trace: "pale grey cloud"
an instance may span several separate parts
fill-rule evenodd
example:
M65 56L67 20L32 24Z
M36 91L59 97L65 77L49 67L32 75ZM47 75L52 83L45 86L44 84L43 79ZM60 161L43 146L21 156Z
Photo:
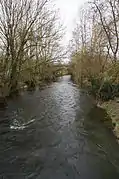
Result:
M56 0L56 7L59 8L59 12L60 14L61 20L66 28L66 34L63 40L63 41L65 44L66 45L68 44L69 40L70 40L72 35L72 31L75 25L78 14L78 13L80 6L81 6L87 1L85 0Z

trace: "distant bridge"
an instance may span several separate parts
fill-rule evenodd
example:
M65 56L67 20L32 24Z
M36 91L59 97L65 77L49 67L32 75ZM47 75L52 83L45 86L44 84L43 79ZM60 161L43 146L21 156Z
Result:
M55 64L54 67L54 75L59 76L61 76L69 74L69 65L63 64Z

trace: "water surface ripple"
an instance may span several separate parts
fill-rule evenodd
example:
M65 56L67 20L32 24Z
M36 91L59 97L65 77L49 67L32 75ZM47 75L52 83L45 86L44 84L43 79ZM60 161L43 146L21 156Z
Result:
M99 120L99 115L95 109L92 109L93 105L91 100L86 93L80 91L70 80L70 76L61 77L58 82L52 84L43 90L41 91L37 90L34 92L25 92L20 96L15 98L10 101L6 110L0 111L0 179L119 179L119 147L116 142L115 138L112 134ZM105 111L99 110L101 114ZM90 115L90 113L94 113L96 115Z

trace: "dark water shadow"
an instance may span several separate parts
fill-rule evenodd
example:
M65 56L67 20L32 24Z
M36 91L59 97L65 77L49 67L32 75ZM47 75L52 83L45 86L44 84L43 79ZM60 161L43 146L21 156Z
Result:
M84 129L88 135L86 136L87 138L87 143L90 149L90 151L93 151L93 155L94 154L98 157L106 161L107 160L110 165L115 168L119 172L119 146L117 142L116 138L113 133L112 121L105 110L99 107L93 107L86 117L84 121ZM100 163L103 165L103 162ZM110 170L112 169L111 167ZM118 174L119 177L119 173ZM115 177L116 179L116 176Z
M113 125L112 127L112 121L111 117L107 114L106 110L100 107L94 106L89 113L89 116L91 120L96 120L101 122L101 121L105 123L107 122L108 126L106 126L112 129Z
M112 121L111 117L107 114L106 110L105 110L102 108L95 106L95 108L94 106L86 116L84 122L84 128L91 136L95 136L96 138L96 136L102 140L103 140L107 141L109 137L115 144L116 142L116 137L114 136L113 129ZM91 133L89 132L92 131Z

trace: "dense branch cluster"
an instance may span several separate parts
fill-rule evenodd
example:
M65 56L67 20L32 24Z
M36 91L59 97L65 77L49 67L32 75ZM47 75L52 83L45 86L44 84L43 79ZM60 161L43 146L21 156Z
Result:
M80 10L80 19L79 19L75 29L74 29L72 41L70 43L71 46L73 46L71 56L71 60L72 76L77 83L83 86L89 86L96 89L96 93L100 93L105 83L111 85L111 92L114 85L119 83L119 61L118 63L119 55L119 0L93 0L86 4ZM113 96L115 95L110 94Z
M26 81L32 82L35 85L42 80L50 80L54 77L54 73L53 64L57 61L61 59L63 55L62 47L60 42L63 35L62 27L59 23L58 16L56 11L50 8L51 4L50 0L0 0L0 60L0 96L6 96L18 90L22 83Z

